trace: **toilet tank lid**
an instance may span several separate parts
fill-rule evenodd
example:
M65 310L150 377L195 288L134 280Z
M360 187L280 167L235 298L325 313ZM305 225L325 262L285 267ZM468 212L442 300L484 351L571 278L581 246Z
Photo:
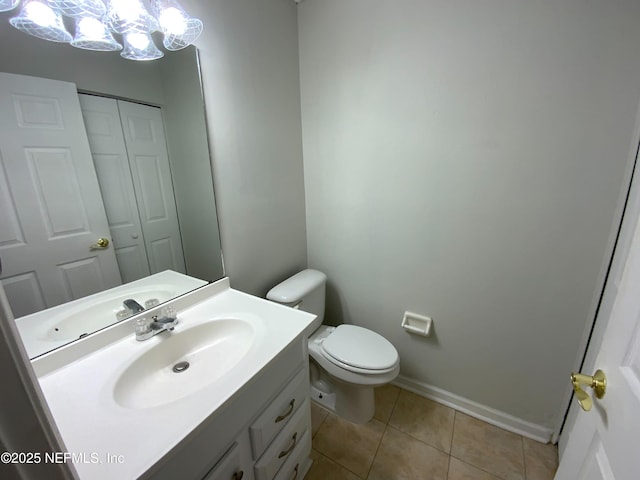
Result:
M268 292L266 298L272 301L285 304L291 304L299 302L305 296L325 282L327 278L325 274L319 271L311 269L306 269L285 280L274 287Z

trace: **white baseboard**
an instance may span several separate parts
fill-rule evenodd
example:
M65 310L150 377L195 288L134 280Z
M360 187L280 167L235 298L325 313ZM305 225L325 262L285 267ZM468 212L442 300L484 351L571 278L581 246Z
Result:
M444 390L400 375L393 383L402 388L476 418L503 429L532 439L547 444L552 438L552 429L523 420L506 413L478 403Z

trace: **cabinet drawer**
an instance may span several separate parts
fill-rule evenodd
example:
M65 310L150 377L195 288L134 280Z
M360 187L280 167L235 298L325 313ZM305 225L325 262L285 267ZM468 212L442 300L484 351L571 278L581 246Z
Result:
M250 427L250 432L253 457L255 459L259 458L262 453L272 440L282 429L287 423L298 408L309 395L308 371L307 368L302 368L275 399L265 410Z
M274 480L302 480L308 469L310 464L309 456L311 449L311 432L309 428L303 435L302 439L278 472Z
M306 400L297 410L289 422L267 449L261 458L256 462L254 470L256 480L272 480L278 471L286 461L303 439L304 433L310 429L310 419L309 400Z
M240 452L240 446L235 442L232 447L228 450L222 458L204 478L203 480L239 480L247 476L243 473Z

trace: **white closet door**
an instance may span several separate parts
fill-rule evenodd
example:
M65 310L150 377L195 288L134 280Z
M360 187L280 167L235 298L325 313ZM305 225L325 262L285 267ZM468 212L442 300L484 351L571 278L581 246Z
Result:
M99 181L115 252L123 282L127 283L148 276L150 272L130 167L123 134L117 100L85 94L79 94L80 102L95 167Z
M161 112L158 108L118 100L118 105L138 206L151 273L155 273L168 269L184 273L186 272L167 150Z
M119 285L121 281L115 256L112 247L92 251L91 247L101 237L109 239L109 230L87 139L75 85L71 83L0 73L0 255L3 267L2 282L15 316L25 315Z

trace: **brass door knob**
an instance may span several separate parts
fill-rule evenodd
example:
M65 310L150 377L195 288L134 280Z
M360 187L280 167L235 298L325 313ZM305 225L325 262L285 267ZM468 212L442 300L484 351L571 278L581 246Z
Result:
M579 373L571 373L571 380L577 400L581 407L585 411L590 411L593 403L592 398L581 388L584 386L590 387L594 390L596 397L600 399L603 398L606 392L606 376L602 370L598 369L593 376L590 376Z
M104 249L108 248L109 244L109 240L106 238L99 238L96 243L91 245L89 248L92 250L100 249Z

